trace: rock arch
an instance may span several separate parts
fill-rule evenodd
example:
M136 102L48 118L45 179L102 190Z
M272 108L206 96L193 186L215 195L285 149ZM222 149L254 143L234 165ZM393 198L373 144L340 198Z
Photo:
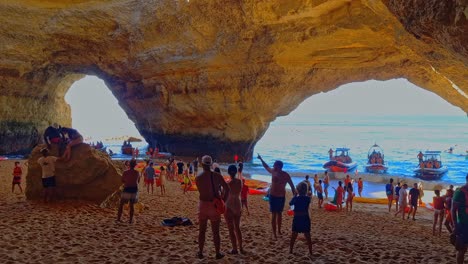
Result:
M214 1L208 0L186 1L181 0L151 1L62 1L55 3L47 1L32 1L0 4L0 66L0 134L7 132L14 138L24 140L15 146L2 137L0 143L5 150L16 151L37 143L38 138L30 138L32 128L42 131L52 121L70 125L70 110L63 98L71 83L86 74L95 75L104 80L128 115L149 143L156 143L179 155L199 155L210 152L219 159L228 159L236 153L247 158L251 158L253 147L276 117L287 114L306 98L316 93L329 91L345 83L370 79L385 80L395 78L405 78L417 85L435 93L468 113L468 91L467 42L460 42L468 33L465 7L453 0L447 5L437 6L437 1L423 1L416 14L404 0L388 0L280 1ZM443 8L444 12L433 13L435 7Z

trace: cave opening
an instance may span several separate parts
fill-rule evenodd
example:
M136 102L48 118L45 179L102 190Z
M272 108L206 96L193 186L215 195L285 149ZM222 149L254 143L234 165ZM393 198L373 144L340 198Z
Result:
M136 128L134 123L129 119L127 115L118 103L117 99L106 85L104 81L95 76L88 75L72 84L65 96L66 102L70 105L72 118L72 126L82 134L86 143L95 143L101 140L107 148L107 151L112 150L118 158L121 153L121 147L124 141L131 137L143 140L140 142L131 142L132 146L139 149L141 154L146 148L147 144Z
M285 163L285 170L297 175L324 171L323 164L329 160L328 153L329 148L349 147L351 158L358 163L358 172L364 171L367 160L368 151L375 142L382 147L387 158L389 175L412 175L418 161L416 157L419 151L434 150L442 151L442 159L449 167L449 171L442 180L457 182L463 182L466 173L463 169L468 157L468 124L465 111L452 105L439 96L415 85L404 79L395 79L386 81L377 81L373 80L343 85L332 91L314 95L305 100L290 115L276 118L255 148L255 153L260 153L269 164L278 159ZM264 173L258 160L254 159L251 167L259 169L258 174ZM448 153L448 148L453 148L453 153Z

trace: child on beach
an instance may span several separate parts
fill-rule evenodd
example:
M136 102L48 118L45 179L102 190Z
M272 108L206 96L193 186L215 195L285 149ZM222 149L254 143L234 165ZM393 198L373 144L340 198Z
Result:
M348 187L347 185L346 191L348 195L347 194L346 205L346 210L348 213L348 207L350 212L352 211L352 204L354 196L355 195L353 191L353 187L351 182L348 182Z
M321 208L322 208L323 200L323 195L322 184L322 180L319 180L319 183L317 187L317 191L318 203L318 207Z
M297 189L298 195L291 200L289 204L294 207L294 216L292 226L292 233L290 243L290 249L289 253L293 255L293 250L295 241L299 233L304 233L305 238L306 238L309 250L309 254L312 255L312 245L310 233L311 229L311 226L309 214L309 207L311 200L307 195L307 185L302 182L297 185Z
M363 183L362 178L359 178L357 183L358 185L358 193L360 197L362 197Z
M13 177L12 186L12 193L14 193L14 189L15 185L18 185L19 188L21 193L23 193L22 187L21 187L22 169L20 165L20 162L16 161L14 164L15 166L12 173Z
M396 217L401 211L402 215L402 218L404 221L405 217L405 210L408 204L408 195L407 190L406 192L408 186L407 184L403 184L403 186L400 190L399 195L399 203L400 207L398 211L395 214Z
M189 174L189 172L188 168L184 171L183 176L183 182L184 186L183 193L185 194L187 193L189 189L192 185Z
M439 237L441 234L442 224L444 217L444 197L440 197L440 190L434 190L434 192L436 196L433 197L434 217L433 226L433 234L435 237L436 231L436 225L439 224L439 228L438 233Z
M160 166L160 174L159 178L161 191L161 195L164 196L166 193L165 185L167 177L167 173L164 167L162 166Z
M243 209L245 207L247 211L247 215L250 215L249 212L247 199L249 192L249 188L245 183L245 179L242 179L242 185L243 183L241 194L241 204Z

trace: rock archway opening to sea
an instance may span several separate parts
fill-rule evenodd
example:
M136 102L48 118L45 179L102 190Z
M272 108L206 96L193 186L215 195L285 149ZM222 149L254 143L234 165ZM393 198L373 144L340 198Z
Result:
M137 129L134 122L129 119L126 113L119 104L118 100L112 93L103 80L91 75L87 75L72 84L65 95L65 100L69 105L71 110L72 126L80 132L88 143L95 143L98 141L104 141L107 147L115 152L119 150L118 146L122 144L122 142L130 137L134 137L143 140L139 143L132 143L135 145L142 146L147 144ZM153 111L149 107L148 112Z
M260 139L255 148L255 153L259 153L270 165L276 160L283 160L286 170L295 176L304 176L311 173L324 171L323 164L329 160L328 153L329 148L345 147L350 148L350 157L358 163L358 172L365 172L368 151L375 142L383 149L388 167L388 175L396 175L413 176L417 160L416 156L419 151L434 150L442 152L442 160L450 169L443 179L452 182L464 182L466 174L464 169L468 147L468 120L465 113L461 108L454 106L438 95L421 88L404 79L393 79L386 81L374 81L356 82L343 85L332 91L316 94L306 99L288 115L276 118L270 125L264 136ZM265 172L258 159L254 159L252 163L247 165L247 170L253 174L263 175Z

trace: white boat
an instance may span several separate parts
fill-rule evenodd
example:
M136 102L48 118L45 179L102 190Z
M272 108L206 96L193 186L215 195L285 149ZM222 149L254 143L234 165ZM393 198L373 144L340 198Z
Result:
M382 148L376 144L375 144L369 149L368 154L368 162L365 168L367 172L376 173L385 173L388 169L387 165L385 167L384 153Z
M419 178L426 180L435 180L439 179L448 171L448 167L443 165L441 159L441 151L426 151L423 155L423 159L419 163L418 168L414 170L414 171Z

